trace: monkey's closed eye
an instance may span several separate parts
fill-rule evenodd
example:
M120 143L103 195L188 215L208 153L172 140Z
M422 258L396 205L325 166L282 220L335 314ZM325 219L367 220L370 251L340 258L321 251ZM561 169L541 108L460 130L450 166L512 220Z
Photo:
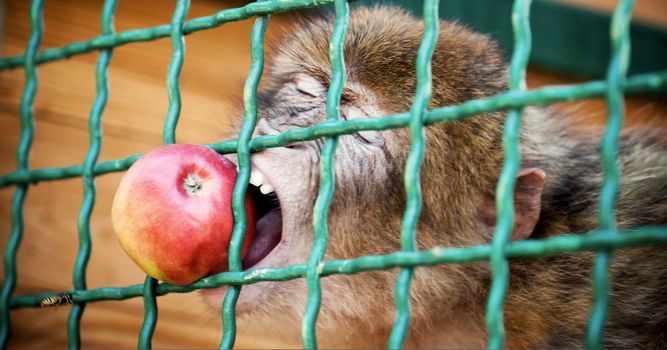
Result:
M318 96L314 95L312 94L314 93L301 89L297 86L296 89L297 93L298 93L305 96L310 98L314 98Z
M352 134L352 135L356 141L365 146L380 146L384 144L385 140L381 134L377 131L373 130L367 130L365 131L360 131L356 133Z
M369 140L364 137L359 133L354 133L353 136L357 141L367 144L372 144Z
M311 76L306 74L300 73L295 76L293 82L294 86L294 90L299 94L310 98L314 98L322 96L326 93L326 88L320 81L315 78Z
M366 146L380 146L384 144L385 140L381 133L375 130L363 130L350 135L360 144ZM341 105L341 118L344 120L348 120L364 118L368 118L368 114L367 114L360 108L352 104Z

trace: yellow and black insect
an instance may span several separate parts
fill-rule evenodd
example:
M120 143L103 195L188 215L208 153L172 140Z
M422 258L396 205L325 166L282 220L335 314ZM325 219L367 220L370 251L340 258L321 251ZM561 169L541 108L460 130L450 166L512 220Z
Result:
M68 292L64 292L54 296L45 298L41 300L40 305L42 307L51 307L64 305L69 304L73 304L73 297L76 293L72 292L72 293Z

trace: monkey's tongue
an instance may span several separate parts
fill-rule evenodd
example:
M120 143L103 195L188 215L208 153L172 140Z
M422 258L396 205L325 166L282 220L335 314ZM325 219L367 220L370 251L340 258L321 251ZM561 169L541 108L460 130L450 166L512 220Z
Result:
M243 268L246 269L253 266L259 262L265 257L277 246L281 239L282 223L281 214L279 208L273 208L258 220L255 235L252 241L251 246L246 256L242 262Z

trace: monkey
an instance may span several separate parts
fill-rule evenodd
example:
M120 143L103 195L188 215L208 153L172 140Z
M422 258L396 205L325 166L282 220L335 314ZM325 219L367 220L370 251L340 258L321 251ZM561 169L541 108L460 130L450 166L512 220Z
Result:
M421 174L423 205L416 234L418 248L471 246L491 243L496 220L495 191L503 160L502 135L506 112L494 112L425 127L426 151ZM566 115L546 107L525 107L520 132L521 165L514 192L515 209L511 240L541 239L559 235L582 235L597 228L597 206L603 177L599 154L600 134L580 133ZM324 260L347 259L398 251L406 199L403 178L410 145L409 129L402 128L378 131L364 131L340 136L334 158L335 190L328 214L328 244ZM388 6L353 8L344 45L346 72L340 107L341 120L380 117L409 110L416 91L415 57L423 35L423 22L400 9ZM540 258L510 260L509 288L504 308L505 344L508 348L584 348L585 331L593 303L591 274L595 252L575 252ZM251 155L253 192L268 199L258 212L257 233L243 268L283 267L307 262L313 242L313 208L318 192L320 172L319 163L323 138L262 150ZM293 33L277 43L258 91L258 119L254 136L275 135L290 129L312 126L324 121L327 90L331 79L329 46L334 20L330 14L303 18ZM409 348L485 348L488 340L484 317L491 276L490 263L486 261L416 268L410 292L411 321L405 345ZM667 348L667 251L657 245L615 250L609 271L612 299L604 334L604 346L611 348ZM320 347L371 348L386 347L395 316L394 291L398 269L322 277L323 300L316 328ZM457 105L473 99L486 98L508 91L508 62L494 40L454 22L441 21L432 66L433 86L429 108ZM624 135L620 141L618 165L622 175L615 214L619 229L667 223L667 156L664 145L648 132ZM304 278L281 282L262 282L243 286L236 308L239 333L273 340L278 344L300 348L301 323L308 295ZM205 299L212 308L219 311L226 288L202 291Z

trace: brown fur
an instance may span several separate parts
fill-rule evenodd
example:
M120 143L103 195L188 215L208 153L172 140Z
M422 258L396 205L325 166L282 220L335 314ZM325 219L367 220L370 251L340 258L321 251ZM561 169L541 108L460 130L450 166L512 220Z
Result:
M490 242L492 230L479 219L480 209L493 195L502 160L503 113L494 113L427 127L427 153L422 170L423 208L417 234L419 248L438 246L460 247ZM399 234L405 206L403 173L410 142L406 128L341 136L335 158L336 190L329 214L329 243L326 258L351 258L400 250ZM375 117L409 110L415 90L415 56L422 37L422 22L392 7L359 8L352 12L345 47L347 73L341 108L343 118ZM578 234L595 229L597 199L602 177L599 164L598 136L574 136L566 119L545 109L526 108L522 130L522 167L542 169L547 175L538 220L531 238L542 238L561 233ZM591 252L511 262L511 283L505 310L508 348L581 347L591 305ZM309 19L278 47L260 90L257 134L271 134L324 121L325 92L330 78L328 50L333 20L319 17ZM490 278L488 262L416 269L412 290L412 320L408 347L485 347L484 311ZM661 248L646 247L616 251L610 273L613 284L613 301L606 334L607 347L666 347L667 253ZM324 299L317 329L322 347L385 347L394 316L395 270L323 278ZM259 152L253 156L253 165L269 177L280 200L283 216L283 243L259 267L275 267L306 262L312 242L312 210L319 183L319 157L322 139ZM460 104L468 100L492 96L507 89L506 65L494 42L455 23L441 22L438 43L433 59L433 94L430 107ZM624 175L617 213L619 227L667 223L667 158L663 150L640 138L627 138L622 142L620 164ZM241 332L280 339L298 347L301 319L307 294L303 279L280 283L261 283L244 287L238 307ZM219 308L221 291L209 293L209 300Z

